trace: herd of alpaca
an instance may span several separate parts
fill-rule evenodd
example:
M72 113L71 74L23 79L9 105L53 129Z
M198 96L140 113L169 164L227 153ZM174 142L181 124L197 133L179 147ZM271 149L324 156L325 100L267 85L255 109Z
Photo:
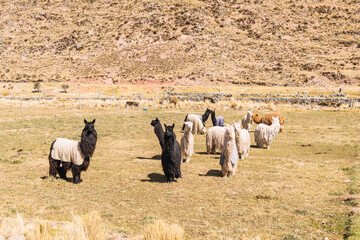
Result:
M163 171L168 182L172 181L176 178L181 177L180 167L182 162L189 162L193 153L194 145L194 138L193 134L206 134L206 150L208 154L216 154L217 149L221 152L220 161L222 176L226 177L235 175L238 159L244 159L249 156L250 146L251 143L249 131L251 130L253 121L258 124L254 132L254 137L257 147L262 148L265 146L268 150L277 133L283 130L283 125L285 121L284 117L280 114L274 113L265 115L261 117L257 114L252 114L251 110L238 122L234 121L233 125L225 124L223 116L215 117L215 111L207 109L203 115L189 114L186 117L182 129L185 133L181 136L180 144L176 141L176 137L174 131L174 123L171 127L164 125L166 130L165 134L158 118L157 118L150 123L154 127L154 131L159 140L162 151L161 155ZM206 132L205 123L210 114L213 125Z
M206 143L207 153L216 154L216 150L221 150L220 160L221 170L223 177L233 176L236 171L238 158L243 159L249 155L250 145L250 136L249 132L252 127L252 121L258 124L254 132L255 141L257 146L261 148L265 146L268 150L278 132L283 130L284 118L281 114L274 113L265 115L261 117L257 114L252 114L250 109L241 120L241 125L234 120L233 125L225 124L222 116L215 117L215 111L207 109L203 115L189 114L186 117L183 126L184 133L181 138L179 143L174 132L175 125L169 126L165 125L165 133L158 118L150 122L158 139L162 150L161 161L163 169L167 182L171 182L180 177L181 177L181 162L189 162L194 150L194 138L193 133L206 134L205 123L211 114L213 126L208 129L206 137ZM58 138L51 144L49 156L49 175L55 177L58 173L61 179L66 179L66 172L71 169L73 177L73 183L77 184L81 182L81 172L87 170L89 166L91 158L95 150L97 139L97 133L94 126L95 120L89 122L84 119L85 126L82 132L80 141L76 141L63 138Z

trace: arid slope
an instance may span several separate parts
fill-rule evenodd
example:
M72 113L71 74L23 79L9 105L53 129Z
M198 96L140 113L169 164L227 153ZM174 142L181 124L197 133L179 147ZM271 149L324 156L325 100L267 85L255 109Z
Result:
M360 2L353 0L286 1L282 0L273 1L251 0L247 1L197 0L171 0L109 1L99 0L81 1L59 0L37 1L8 1L0 0L0 81L80 81L91 82L100 80L106 83L131 82L140 80L157 81L177 81L182 80L187 84L215 83L224 82L244 84L305 86L331 86L343 84L360 85Z

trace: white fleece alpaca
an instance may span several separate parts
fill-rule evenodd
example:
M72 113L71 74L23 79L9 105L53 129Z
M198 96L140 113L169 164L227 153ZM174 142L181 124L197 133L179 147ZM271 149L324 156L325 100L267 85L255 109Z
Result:
M187 121L193 123L193 126L192 133L197 133L204 134L206 133L206 129L202 122L201 116L200 115L190 114L187 117Z
M180 141L181 147L181 151L182 159L188 162L190 161L190 157L191 157L193 153L194 141L194 137L191 132L193 124L192 123L187 121L188 122L184 122L185 127L184 129L184 133Z
M225 133L223 146L220 159L221 169L223 177L225 178L228 176L234 176L237 168L238 153L236 148L234 127L232 126L226 126L226 131Z
M221 151L224 139L225 133L225 127L215 126L208 129L206 137L206 141L207 153L216 154L216 149L220 150Z
M250 130L252 127L252 111L250 110L248 110L247 114L242 118L241 122L243 129L245 129L249 131L250 131Z
M255 141L258 147L262 147L266 144L266 148L269 149L271 143L275 137L278 133L280 129L279 117L272 117L272 122L271 126L261 123L257 126L254 133Z
M234 121L235 135L235 140L238 152L240 158L243 159L248 156L250 148L250 135L247 129L241 129L240 124Z

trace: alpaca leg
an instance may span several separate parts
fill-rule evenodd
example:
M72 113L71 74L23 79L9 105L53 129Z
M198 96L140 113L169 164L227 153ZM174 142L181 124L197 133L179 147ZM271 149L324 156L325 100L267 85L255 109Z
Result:
M52 177L56 178L57 169L58 165L57 161L52 159L49 159L49 176L54 176Z
M210 154L210 150L211 150L209 145L208 147L207 145L207 153Z
M226 171L224 166L222 165L221 171L224 179L225 178L227 177L227 171Z
M190 160L190 158L188 156L186 159L186 162L189 162Z
M266 148L269 149L271 147L268 145L266 145Z
M214 145L211 150L211 154L216 154L216 146Z
M73 165L72 167L73 183L77 184L80 183L81 179L80 177L81 175L81 171L79 166Z
M66 170L62 167L58 167L57 170L59 174L61 179L66 179Z

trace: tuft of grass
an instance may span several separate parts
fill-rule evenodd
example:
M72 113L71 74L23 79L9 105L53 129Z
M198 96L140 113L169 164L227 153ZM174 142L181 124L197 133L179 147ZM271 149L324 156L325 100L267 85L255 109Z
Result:
M26 237L27 240L66 240L70 239L83 240L101 240L106 239L107 231L98 211L93 211L83 216L73 215L72 222L63 224L59 227L53 226L50 221L38 219L34 221L25 221L19 213L15 219L1 220L0 223L0 239L4 238L6 239L13 236L18 236L22 235Z
M98 211L93 211L83 216L73 215L73 218L72 223L69 227L68 233L74 238L72 239L85 240L102 240L106 238L106 232L103 221L102 220L100 215Z
M149 224L144 230L144 239L147 240L180 240L184 239L184 231L179 225L175 224L168 224L162 220L156 220L153 224Z

